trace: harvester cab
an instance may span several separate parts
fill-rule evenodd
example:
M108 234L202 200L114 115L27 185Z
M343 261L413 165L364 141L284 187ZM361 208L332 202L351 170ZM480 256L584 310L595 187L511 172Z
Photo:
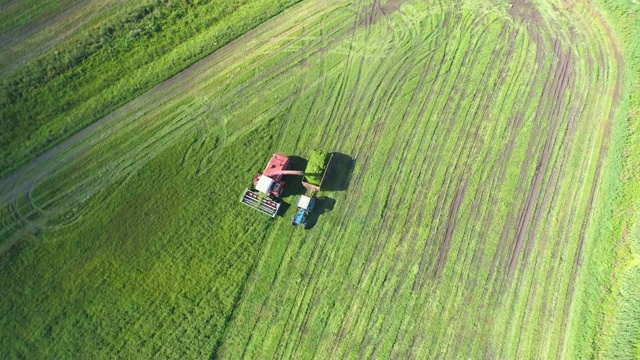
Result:
M282 179L283 175L292 174L303 174L299 171L293 171L287 170L289 165L289 160L287 156L275 153L272 157L263 172L258 172L253 180L254 188L260 192L267 195L272 195L276 197L280 197L282 189L285 183Z
M282 186L285 182L276 182L271 178L260 173L258 177L258 181L254 185L256 190L266 195L269 195L273 193L278 194L280 193Z

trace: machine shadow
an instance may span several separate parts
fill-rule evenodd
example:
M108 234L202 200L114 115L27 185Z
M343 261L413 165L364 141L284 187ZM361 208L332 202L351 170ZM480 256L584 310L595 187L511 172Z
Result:
M355 159L348 155L338 152L333 152L331 161L327 170L325 182L322 187L322 191L344 191L348 190L351 178L355 163Z
M316 203L314 208L312 212L308 215L306 229L311 229L317 224L320 217L322 215L332 211L334 209L336 201L334 199L326 197L321 197L316 199Z
M296 196L305 194L306 190L302 184L302 176L298 175L285 175L284 178L286 182L286 186L283 188L283 192L282 197ZM293 170L298 170L303 171L306 167L308 160L298 156L289 156L289 168Z
M290 204L285 201L280 201L280 208L277 215L275 216L279 216L282 217L288 210L291 206L291 204Z

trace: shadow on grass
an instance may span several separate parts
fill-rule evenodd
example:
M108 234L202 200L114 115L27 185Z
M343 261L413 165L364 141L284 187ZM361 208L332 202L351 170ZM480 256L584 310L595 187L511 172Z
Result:
M306 229L311 229L317 224L320 217L322 215L332 211L334 209L336 201L334 199L326 197L321 197L316 199L316 203L314 208L312 212L308 215Z
M355 159L348 155L338 152L333 152L331 161L327 170L322 188L322 191L344 191L348 190L355 163Z
M302 175L287 175L283 177L283 178L286 183L283 189L282 198L292 196L300 195L305 194L306 190L302 184ZM289 156L289 170L297 170L304 171L307 164L307 160L301 157L297 156Z
M288 202L281 200L278 202L281 204L277 214L276 216L283 216L288 210L291 206Z

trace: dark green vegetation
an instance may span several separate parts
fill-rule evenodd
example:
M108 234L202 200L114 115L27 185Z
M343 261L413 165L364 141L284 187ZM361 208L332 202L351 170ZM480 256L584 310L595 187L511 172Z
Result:
M120 106L151 87L173 75L236 38L299 0L235 0L213 1L150 0L134 7L130 5L80 36L60 44L42 56L2 78L0 105L0 175L5 176L19 165ZM33 16L29 11L20 9L7 11L5 16ZM56 0L43 3L55 6Z
M6 295L0 300L0 357L177 357L349 358L353 357L446 358L633 357L638 351L636 315L638 260L638 168L639 154L637 61L622 61L636 54L634 12L616 15L610 3L603 4L621 36L621 52L615 35L591 3L558 1L496 2L304 2L122 107L0 183L0 239L3 251L0 285ZM328 191L320 191L316 226L307 232L289 225L296 195L283 199L292 206L276 221L237 203L239 195L274 152L306 157L315 147L346 155L335 160L346 176Z

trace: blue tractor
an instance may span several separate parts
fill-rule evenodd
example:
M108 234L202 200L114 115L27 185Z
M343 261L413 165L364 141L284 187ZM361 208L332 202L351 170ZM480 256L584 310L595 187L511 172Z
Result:
M307 229L307 220L308 216L311 212L315 206L316 198L307 196L305 195L301 195L298 201L297 210L296 214L292 218L292 225L296 226L299 225L303 225L304 228Z
M320 191L328 168L332 158L332 154L327 153L321 150L314 150L309 160L305 169L302 184L306 190L306 195L301 195L298 201L296 214L292 218L292 226L302 225L305 229L309 228L307 222L309 215L313 210L316 203L316 198L314 197L314 193Z

